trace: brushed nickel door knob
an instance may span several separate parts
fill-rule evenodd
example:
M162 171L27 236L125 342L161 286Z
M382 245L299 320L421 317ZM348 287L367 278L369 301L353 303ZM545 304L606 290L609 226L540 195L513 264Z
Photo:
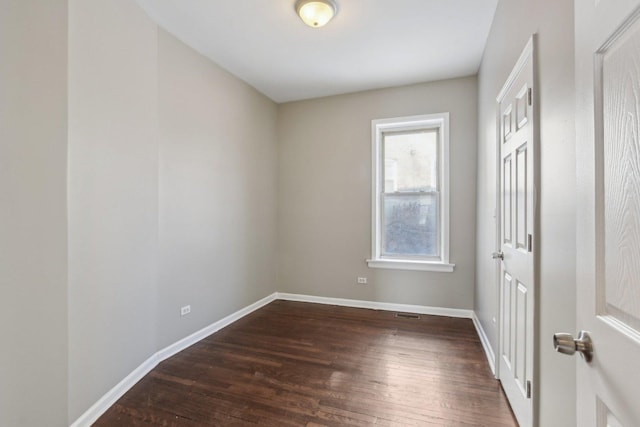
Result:
M578 338L574 338L572 334L566 333L555 333L553 339L554 345L554 349L558 352L563 354L572 355L579 352L586 362L591 362L593 355L593 346L591 338L587 331L580 331Z

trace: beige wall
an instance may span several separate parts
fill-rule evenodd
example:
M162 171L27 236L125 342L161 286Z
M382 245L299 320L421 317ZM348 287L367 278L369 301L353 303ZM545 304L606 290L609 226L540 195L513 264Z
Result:
M0 426L66 426L67 386L67 232L66 221L67 71L67 1L3 0L0 4Z
M275 280L276 202L276 104L161 30L158 39L159 53L160 185L160 268L158 303L158 324L159 348L164 347L211 323L276 291ZM191 315L180 318L180 306L191 304Z
M498 339L493 319L498 317L496 264L488 255L496 249L494 220L496 179L496 97L530 36L536 32L538 36L538 89L540 117L540 159L541 187L539 191L540 221L539 250L541 254L537 309L538 322L536 339L538 376L534 388L539 399L539 426L575 426L575 363L573 359L560 356L553 351L551 337L555 331L575 331L575 172L573 4L571 0L511 0L499 2L478 77L479 87L479 129L477 201L477 267L475 309L494 350L498 350Z
M475 76L459 79L281 104L278 116L278 216L279 260L278 283L280 291L322 296L465 309L472 309L475 266L475 194L477 91ZM451 262L457 265L454 273L444 273L372 269L368 268L365 261L371 254L371 120L450 111L451 201ZM369 284L363 286L356 283L357 276L368 277Z

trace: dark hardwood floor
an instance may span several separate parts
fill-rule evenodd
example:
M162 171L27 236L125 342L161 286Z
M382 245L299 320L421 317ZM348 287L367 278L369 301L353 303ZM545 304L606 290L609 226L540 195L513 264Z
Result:
M421 315L419 319L397 318L390 312L293 302L275 301L160 364L128 392L96 422L95 426L328 426L358 425L405 426L517 426L499 383L493 378L471 320Z

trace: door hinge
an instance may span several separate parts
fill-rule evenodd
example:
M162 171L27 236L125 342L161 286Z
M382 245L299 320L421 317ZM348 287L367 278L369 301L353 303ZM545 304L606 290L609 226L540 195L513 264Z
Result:
M526 385L526 396L529 400L532 396L532 384L530 380L527 380Z
M533 97L532 88L529 88L528 91L528 105L531 106L533 101Z
M532 244L533 246L532 239L532 234L528 234L527 239L527 250L528 252L532 252Z

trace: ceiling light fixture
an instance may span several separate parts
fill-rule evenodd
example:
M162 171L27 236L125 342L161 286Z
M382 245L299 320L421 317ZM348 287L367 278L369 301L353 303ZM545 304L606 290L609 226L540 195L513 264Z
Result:
M304 23L313 28L318 28L325 25L334 17L337 12L337 5L334 0L296 0L295 7L296 11Z

